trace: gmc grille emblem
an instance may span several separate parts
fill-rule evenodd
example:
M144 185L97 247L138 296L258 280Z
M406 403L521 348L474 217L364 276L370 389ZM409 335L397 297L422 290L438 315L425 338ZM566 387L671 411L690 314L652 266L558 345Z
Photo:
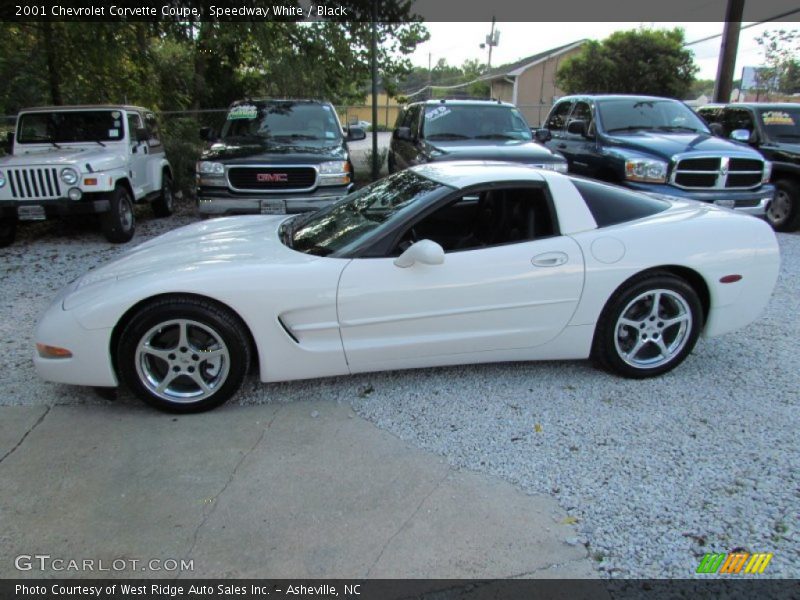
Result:
M288 182L288 174L284 173L259 173L255 176L258 182L277 182L284 183Z

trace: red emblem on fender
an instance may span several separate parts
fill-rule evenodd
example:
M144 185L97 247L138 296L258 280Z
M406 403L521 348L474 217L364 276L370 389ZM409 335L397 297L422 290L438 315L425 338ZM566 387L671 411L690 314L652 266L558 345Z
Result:
M258 182L288 182L288 174L284 173L259 173L255 176Z

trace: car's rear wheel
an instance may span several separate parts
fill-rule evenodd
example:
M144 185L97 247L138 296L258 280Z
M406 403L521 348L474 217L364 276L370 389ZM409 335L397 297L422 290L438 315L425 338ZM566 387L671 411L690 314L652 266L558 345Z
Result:
M237 392L245 378L250 360L250 352L247 333L239 319L230 311L212 302L188 297L178 297L154 302L143 307L133 315L120 335L117 356L117 367L122 380L137 396L152 406L166 411L184 413L205 411L221 405Z
M644 275L631 281L612 296L604 308L597 326L592 352L593 359L607 370L632 378L642 378L660 375L678 366L693 349L702 329L704 316L701 303L695 290L682 279L667 273L654 273Z
M103 214L101 219L103 232L107 240L113 243L124 243L130 241L134 235L135 231L135 220L132 196L124 185L118 185L109 198L109 210Z
M776 231L783 232L793 231L800 227L800 184L796 181L789 179L780 179L775 182L776 193L768 208L766 216L768 221Z
M11 245L15 241L17 224L15 218L9 217L0 217L0 247L5 247Z
M174 195L172 178L165 171L162 176L162 184L160 196L153 201L151 206L155 216L159 218L167 217L173 214L174 210Z

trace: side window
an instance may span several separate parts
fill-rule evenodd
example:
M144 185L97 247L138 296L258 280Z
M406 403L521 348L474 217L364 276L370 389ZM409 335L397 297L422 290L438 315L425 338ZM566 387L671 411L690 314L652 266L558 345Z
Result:
M469 193L453 201L417 222L402 235L393 254L398 255L416 241L426 239L434 241L441 245L446 252L452 252L477 249L512 243L519 243L555 235L557 231L548 200L542 188L524 187L519 188L481 190Z
M421 105L414 105L409 108L407 116L408 123L404 126L410 127L412 135L416 137L419 133L419 116L421 109Z
M402 109L398 114L395 124L395 129L399 128L399 127L403 126L404 120L407 114L408 110L407 107L406 109Z
M575 105L569 118L569 122L576 120L582 120L586 122L588 130L591 130L593 123L591 106L587 102L579 101Z
M729 136L731 132L737 129L745 129L751 132L754 130L753 118L751 113L747 110L743 109L727 109L725 117L725 133Z
M705 120L707 124L718 123L722 120L721 111L718 109L712 108L707 109L701 109L698 111L698 115Z
M552 110L544 126L552 132L560 131L563 130L566 124L566 119L572 106L572 101L565 101L556 105Z
M599 227L605 227L650 216L666 210L669 206L668 202L636 192L585 179L571 178L572 182L580 193Z
M128 112L127 115L127 124L129 135L129 140L132 144L136 144L136 131L143 127L140 115L138 113Z
M148 145L151 147L157 147L161 145L160 132L158 120L156 118L155 114L151 113L145 113L145 125L148 132Z

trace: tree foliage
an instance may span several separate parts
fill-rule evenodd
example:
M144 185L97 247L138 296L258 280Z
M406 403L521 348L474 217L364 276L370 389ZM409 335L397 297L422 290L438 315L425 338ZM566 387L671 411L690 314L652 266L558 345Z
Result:
M641 29L616 32L601 42L591 40L585 43L578 54L565 60L557 74L558 86L568 93L631 93L684 98L689 91L697 71L692 52L684 48L684 33L682 29L676 28L671 30Z
M756 39L764 56L764 66L756 71L756 84L758 88L769 92L800 93L800 33L796 30L787 30L781 29L766 31Z
M490 92L488 82L475 81L485 72L486 66L475 59L466 59L460 67L448 64L446 58L440 58L430 71L423 67L414 67L403 81L403 90L407 93L413 93L430 85L434 88L428 95L440 97L466 96L480 98L487 98Z

